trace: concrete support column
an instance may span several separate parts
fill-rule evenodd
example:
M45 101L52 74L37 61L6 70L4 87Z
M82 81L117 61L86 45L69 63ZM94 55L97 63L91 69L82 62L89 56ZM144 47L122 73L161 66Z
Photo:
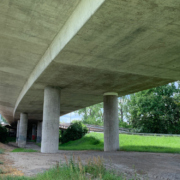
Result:
M41 143L42 129L42 122L38 122L37 127L37 137L36 141L37 143Z
M36 125L34 123L32 126L32 140L35 140L36 138Z
M59 139L59 125L60 107L60 89L52 87L46 87L44 91L44 96L43 115L42 136L41 148L41 152L44 153L55 153L58 151Z
M18 119L17 124L16 137L16 143L18 143L19 131L19 127L20 121Z
M104 93L104 151L115 151L119 150L119 128L118 111L118 94L113 92L108 92L110 93Z
M28 119L28 115L25 113L21 113L20 116L20 123L19 130L18 145L19 147L24 148L26 146L27 132Z

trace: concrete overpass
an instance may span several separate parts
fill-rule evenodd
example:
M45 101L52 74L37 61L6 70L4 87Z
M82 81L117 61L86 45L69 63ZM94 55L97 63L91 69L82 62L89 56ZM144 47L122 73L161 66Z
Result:
M34 0L17 0L15 1L8 0L0 2L0 77L0 112L11 125L16 124L20 118L20 135L22 142L20 146L25 146L25 141L26 131L21 131L24 126L25 130L27 125L27 120L39 121L43 121L43 125L42 152L55 152L57 149L58 118L61 115L104 101L105 107L105 140L105 150L116 150L118 146L117 127L117 105L116 101L117 97L165 84L178 80L180 76L180 50L180 24L179 17L180 2L176 0L89 0L44 0L40 1ZM110 93L105 95L103 101L103 93ZM110 130L115 133L109 135ZM50 124L55 124L52 128Z

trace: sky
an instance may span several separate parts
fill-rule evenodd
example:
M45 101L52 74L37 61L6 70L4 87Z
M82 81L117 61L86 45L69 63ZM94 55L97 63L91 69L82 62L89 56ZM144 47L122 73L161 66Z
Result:
M69 123L74 120L82 120L82 116L78 115L78 113L73 112L71 113L70 113L60 117L60 122L63 123Z

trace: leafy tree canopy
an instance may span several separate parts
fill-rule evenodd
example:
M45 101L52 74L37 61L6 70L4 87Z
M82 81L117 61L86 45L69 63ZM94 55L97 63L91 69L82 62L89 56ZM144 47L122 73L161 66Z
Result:
M128 118L130 122L134 128L138 128L140 132L153 133L180 133L180 112L179 114L180 106L180 102L179 89L175 86L174 82L170 84L142 91L131 95L130 98L127 103L128 114Z

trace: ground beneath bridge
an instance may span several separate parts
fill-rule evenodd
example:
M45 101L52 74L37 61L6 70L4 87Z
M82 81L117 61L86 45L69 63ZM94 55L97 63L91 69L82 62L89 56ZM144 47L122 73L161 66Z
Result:
M142 179L157 180L180 180L180 154L156 153L129 152L125 152L121 151L117 152L88 151L62 151L62 150L55 154L43 154L39 152L32 153L24 152L20 152L14 153L7 151L4 157L11 162L11 166L23 172L25 176L32 176L38 173L43 172L55 165L58 161L65 162L64 156L70 158L74 154L76 160L79 156L84 164L88 158L95 156L99 156L103 158L107 167L108 168L112 167L116 169L120 173L126 174L126 177L131 178L136 174ZM27 148L39 150L41 149L34 143L28 143ZM12 143L11 146L12 148Z

